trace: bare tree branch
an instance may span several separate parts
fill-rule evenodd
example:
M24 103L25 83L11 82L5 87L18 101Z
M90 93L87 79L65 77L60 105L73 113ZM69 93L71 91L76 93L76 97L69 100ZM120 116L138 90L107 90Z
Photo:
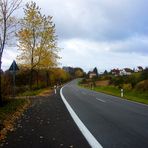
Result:
M16 31L14 31L15 27L14 24L14 20L12 19L12 15L15 10L18 9L22 1L23 0L0 0L0 105L2 104L1 89L1 72L2 58L3 52L6 44L11 34L12 34Z

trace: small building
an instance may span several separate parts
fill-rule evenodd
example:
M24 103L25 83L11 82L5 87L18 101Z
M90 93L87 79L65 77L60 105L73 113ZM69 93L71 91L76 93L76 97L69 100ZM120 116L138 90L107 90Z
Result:
M139 66L138 67L138 71L141 72L143 71L143 67Z
M97 76L95 72L89 71L88 74L89 78L91 79Z
M120 70L119 69L115 69L111 70L111 72L114 76L118 76L131 75L132 74L132 70L129 68L125 68Z
M123 68L125 69L120 70L120 76L127 75L131 75L132 74L132 70L128 68Z
M134 72L142 72L144 70L142 66L138 66L135 70L134 68Z
M119 76L120 74L120 70L118 69L115 69L111 70L111 73L116 76Z

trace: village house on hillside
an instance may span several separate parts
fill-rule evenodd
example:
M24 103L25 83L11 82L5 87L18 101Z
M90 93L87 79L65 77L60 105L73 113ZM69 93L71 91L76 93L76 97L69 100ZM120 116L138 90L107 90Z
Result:
M134 68L134 72L142 72L144 70L142 66L138 66L135 70Z
M95 72L90 71L88 72L88 76L91 80L92 78L97 76Z
M121 70L120 71L120 76L127 75L131 75L133 71L129 68L125 68Z
M111 73L116 76L122 76L127 75L131 75L133 71L129 68L125 68L120 70L119 69L115 69L111 70Z
M88 74L87 74L90 79L94 78L98 78L99 76L99 74L96 66L93 70L94 71L89 71Z
M112 70L111 71L112 75L119 76L120 74L120 70L118 69L114 69Z

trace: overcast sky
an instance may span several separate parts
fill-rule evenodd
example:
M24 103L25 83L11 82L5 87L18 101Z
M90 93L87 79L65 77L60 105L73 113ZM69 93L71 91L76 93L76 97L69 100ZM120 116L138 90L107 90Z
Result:
M148 66L148 0L61 0L34 0L41 8L44 14L53 16L53 20L56 26L56 32L58 36L58 46L63 49L59 53L62 58L60 61L62 66L68 66L81 67L86 71L90 70L95 67L97 67L99 71L108 70L112 68L121 68L128 67L133 68L137 66L141 66L145 67ZM16 56L17 52L12 51L8 50L4 53L3 62L3 68L8 68L12 61Z

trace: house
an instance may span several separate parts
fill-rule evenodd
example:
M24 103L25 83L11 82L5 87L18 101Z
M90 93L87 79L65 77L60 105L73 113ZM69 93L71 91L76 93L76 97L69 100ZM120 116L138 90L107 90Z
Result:
M133 71L129 68L125 68L121 70L120 71L120 76L127 75L131 75Z
M119 76L120 74L120 70L118 69L115 69L111 70L111 73L116 76Z
M95 72L89 71L88 73L88 77L91 79L97 76Z
M139 66L138 67L138 71L141 72L143 71L143 67Z
M142 72L144 70L142 66L138 66L135 70L134 68L134 72Z
M130 75L132 74L132 70L129 68L125 68L120 70L119 69L115 69L111 70L111 73L116 76Z

